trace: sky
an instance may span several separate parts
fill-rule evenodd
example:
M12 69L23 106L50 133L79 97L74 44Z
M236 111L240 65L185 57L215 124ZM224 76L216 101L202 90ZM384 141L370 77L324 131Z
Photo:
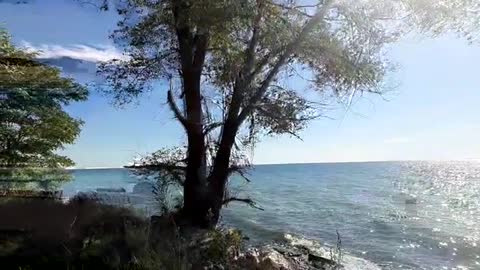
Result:
M436 39L409 37L395 44L388 52L389 58L398 63L399 69L394 75L394 80L400 84L394 91L381 98L377 96L364 96L347 109L342 104L332 104L326 112L328 117L313 121L301 134L303 141L287 136L263 138L252 153L253 163L258 164L405 160L451 160L480 159L480 76L477 71L480 60L480 45L472 45L461 39L451 36L444 36ZM165 85L159 82L153 91L142 96L134 103L121 108L113 106L111 97L93 90L88 101L70 105L65 109L72 115L84 120L83 130L75 144L66 146L61 152L73 159L79 168L102 167L118 167L128 164L136 157L163 147L182 144L185 138L179 125L174 121L171 113L165 105ZM0 22L11 34L15 44L28 49L42 50L40 56L54 64L63 66L64 72L83 82L88 80L87 74L95 71L95 62L122 56L108 36L114 28L118 18L112 13L100 13L92 7L79 5L70 0L33 0L28 4L12 4L15 0L0 0Z

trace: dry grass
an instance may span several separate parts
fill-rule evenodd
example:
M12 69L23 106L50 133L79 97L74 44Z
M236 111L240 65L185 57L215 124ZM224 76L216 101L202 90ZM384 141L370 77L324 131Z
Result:
M180 230L172 216L155 217L150 221L138 215L129 209L99 204L81 197L77 197L66 204L51 200L29 199L14 199L0 202L0 269L124 269L147 270L170 269L174 270L203 269L204 264L215 265L224 265L231 250L237 250L241 241L240 234L211 231Z
M48 264L64 266L91 263L108 265L116 268L120 265L125 265L132 261L132 258L144 248L146 240L141 244L133 244L127 233L135 231L137 236L146 234L147 221L137 215L128 209L98 204L87 199L77 198L66 204L51 200L29 199L17 199L0 202L0 255L0 259L16 269L27 266ZM2 269L6 269L6 265L2 263Z

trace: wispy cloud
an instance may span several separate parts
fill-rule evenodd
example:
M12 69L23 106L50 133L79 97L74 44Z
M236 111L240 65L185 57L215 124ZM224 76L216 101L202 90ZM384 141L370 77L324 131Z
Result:
M412 139L407 137L393 137L391 138L385 139L384 142L386 144L401 144L408 143L412 141Z
M22 43L23 47L30 51L34 51L38 53L38 58L47 59L54 59L66 57L74 59L86 61L91 62L97 62L106 61L114 59L126 59L126 56L121 53L118 49L113 46L109 45L101 45L93 46L78 44L68 46L58 45L43 44L39 45L34 45L28 42L24 41Z

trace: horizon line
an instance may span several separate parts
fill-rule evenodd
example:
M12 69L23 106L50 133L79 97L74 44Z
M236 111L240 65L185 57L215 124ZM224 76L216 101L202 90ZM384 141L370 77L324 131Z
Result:
M256 163L250 165L254 166L258 166L279 165L297 165L320 164L332 164L355 163L370 163L393 162L441 162L464 161L480 161L480 158L468 158L466 159L441 159L437 160L419 159L413 159L391 160L375 160L353 161L330 161L308 162L297 162L275 163ZM111 166L113 167L106 166L102 166L96 167L80 167L79 168L75 167L66 168L66 170L92 170L113 169L124 169L124 166Z

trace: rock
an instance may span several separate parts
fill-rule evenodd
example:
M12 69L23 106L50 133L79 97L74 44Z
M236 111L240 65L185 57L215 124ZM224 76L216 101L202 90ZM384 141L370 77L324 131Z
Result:
M292 270L297 269L293 263L285 256L271 247L264 247L260 252L260 261L258 265L259 269L264 270Z
M279 247L274 247L275 250L279 252L283 255L291 257L295 257L302 256L304 253L296 249L289 248L282 246L277 246Z
M84 202L96 202L97 200L96 193L94 192L79 192L73 197L71 197L69 201Z
M258 268L260 261L260 256L258 250L255 248L251 248L246 251L246 252L241 254L234 259L234 263L238 266L238 269L258 269Z
M237 269L244 269L267 270L294 270L309 269L306 264L303 265L293 258L283 254L271 246L266 246L259 249L253 248L248 249L245 253L239 255L235 261L235 263L239 268Z
M313 254L309 253L308 256L308 261L312 263L315 267L322 269L332 269L339 268L339 265L333 260L329 259Z
M124 193L127 191L123 188L97 188L96 191L99 192L103 192L101 193L105 192L118 193Z
M330 259L330 251L324 246L320 245L320 243L316 241L290 235L285 235L285 243L281 244L281 246L285 251L286 256L305 266L306 264L309 268L299 268L302 269L341 270L381 270L381 267L365 259L353 256L347 253L342 252L341 257L339 262ZM296 252L302 253L302 255L298 257L294 257L290 256Z
M405 200L405 204L417 204L417 199L415 198L409 198Z
M90 201L94 201L99 203L118 206L124 206L130 203L129 195L128 197L125 193L95 192L79 192L75 197L76 200Z
M336 270L345 269L343 266L332 260L302 245L298 246L284 243L276 243L258 248L251 248L238 256L236 263L239 267L238 269L272 270L311 270L315 269L320 270Z
M154 191L155 187L153 183L147 182L140 182L133 187L132 193L136 194L140 194L145 195L150 197L154 197Z

